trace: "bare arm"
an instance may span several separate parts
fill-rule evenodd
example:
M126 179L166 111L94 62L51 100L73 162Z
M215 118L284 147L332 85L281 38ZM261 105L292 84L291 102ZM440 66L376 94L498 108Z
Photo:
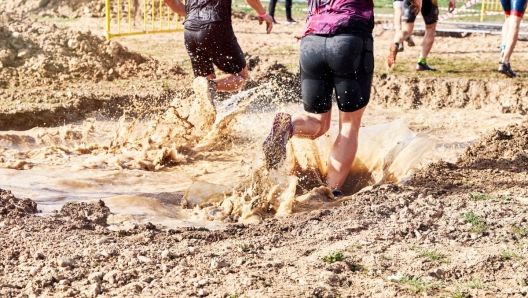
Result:
M185 5L180 1L182 0L164 0L164 3L168 5L171 9L179 15L182 16L186 16L186 14Z
M251 6L257 13L259 16L259 24L262 24L262 22L266 22L266 30L268 34L270 33L273 27L273 21L271 17L266 13L266 9L261 4L260 0L245 0L247 4ZM167 1L169 0L164 0Z

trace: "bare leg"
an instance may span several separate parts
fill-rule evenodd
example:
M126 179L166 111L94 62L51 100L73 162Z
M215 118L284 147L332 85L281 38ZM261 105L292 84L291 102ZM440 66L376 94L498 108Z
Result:
M402 29L398 32L400 32L398 38L398 42L401 43L407 38L412 35L414 27L414 23L408 23L406 22L402 24Z
M402 14L402 10L404 10L400 7L394 7L394 24L395 34L393 42L395 43L399 43L399 32L400 32L402 28L401 20Z
M434 43L435 38L436 34L436 24L438 23L433 23L435 24L426 25L426 28L424 38L422 42L422 46L420 58L427 58L428 55Z
M505 20L502 29L502 45L506 45L507 41L507 37L509 25L509 16L505 16Z
M340 112L339 127L339 132L331 151L328 162L328 167L327 182L328 186L339 189L341 188L343 183L348 175L352 164L356 156L358 145L358 134L361 122L362 116L366 107L354 112Z
M506 21L505 23L509 23L508 26L506 38L506 48L504 53L503 62L504 63L509 63L512 54L518 39L519 28L522 20L522 18L517 16L511 15Z
M330 127L331 121L331 110L327 112L322 114L317 114L311 113L292 115L292 123L294 127L294 135L298 137L303 137L312 139L316 139L326 133Z
M234 91L239 90L243 88L247 82L249 78L249 73L246 65L246 67L238 73L234 74L225 74L217 78L214 73L205 77L216 82L218 91Z

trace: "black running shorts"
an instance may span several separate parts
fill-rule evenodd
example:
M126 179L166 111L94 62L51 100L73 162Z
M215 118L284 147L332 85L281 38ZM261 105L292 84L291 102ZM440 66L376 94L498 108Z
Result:
M425 25L429 25L433 24L437 22L439 13L438 6L438 0L422 0L422 4L421 13L424 19ZM408 23L414 23L416 19L416 15L411 12L410 7L411 3L408 1L404 1L404 5L402 15L402 21Z
M373 47L373 40L371 35L366 33L342 34L329 36L321 35L308 35L302 38L300 49L300 64L302 97L305 111L318 114L328 112L332 106L332 95L335 90L337 104L340 111L347 112L354 112L366 106L369 102L374 68Z
M195 76L206 76L214 73L214 69L213 64L226 73L236 74L243 70L246 66L246 62L244 58L244 54L237 41L231 25L225 25L212 24L203 26L199 29L191 29L185 28L184 34L184 38L186 49L190 57L193 70Z

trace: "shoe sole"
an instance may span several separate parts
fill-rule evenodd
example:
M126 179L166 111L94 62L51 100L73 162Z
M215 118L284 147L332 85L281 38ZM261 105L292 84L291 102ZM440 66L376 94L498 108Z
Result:
M284 139L284 135L288 132L284 132L285 129L288 129L287 125L291 123L291 115L283 113L278 113L280 114L275 115L271 129L263 144L263 149L265 164L268 169L277 169L284 161L286 157L286 145Z

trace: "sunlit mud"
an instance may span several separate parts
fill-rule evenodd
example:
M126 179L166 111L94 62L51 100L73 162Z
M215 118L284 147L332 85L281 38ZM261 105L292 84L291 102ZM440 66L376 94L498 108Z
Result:
M325 185L326 161L336 133L335 129L316 141L294 138L289 142L286 163L277 170L269 171L263 167L261 156L261 141L269 122L268 118L259 120L262 116L251 111L251 107L271 86L264 85L238 94L223 102L216 102L214 110L205 108L200 100L194 97L178 98L164 111L142 111L139 117L132 117L127 113L117 121L101 119L89 119L78 125L71 124L56 128L37 128L21 132L10 131L0 134L0 173L3 178L0 187L10 189L16 194L33 198L44 212L48 212L67 202L103 199L114 214L109 220L114 223L143 222L152 221L166 226L199 225L221 225L226 222L257 222L263 218L337 206L350 195L368 186L389 181L397 183L404 181L424 161L436 143L424 133L415 133L401 120L361 128L358 154L343 189L345 198L335 200Z

